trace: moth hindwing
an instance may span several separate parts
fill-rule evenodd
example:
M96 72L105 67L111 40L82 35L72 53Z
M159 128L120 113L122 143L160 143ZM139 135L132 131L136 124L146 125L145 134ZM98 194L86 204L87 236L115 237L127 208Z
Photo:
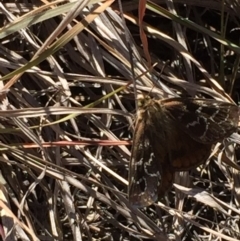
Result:
M166 191L171 188L174 178L175 171L184 171L189 170L197 166L206 161L210 154L212 144L222 140L236 131L239 119L238 108L235 104L213 100L186 98L172 98L162 100L147 100L145 104L138 110L136 121L129 170L129 187L128 194L130 203L138 207L148 206L157 200L159 196L163 196Z

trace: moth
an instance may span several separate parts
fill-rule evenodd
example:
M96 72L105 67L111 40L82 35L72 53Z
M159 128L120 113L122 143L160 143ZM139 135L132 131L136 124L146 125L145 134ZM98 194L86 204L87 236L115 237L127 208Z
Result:
M170 189L174 180L174 173L180 171L187 171L205 162L209 156L211 151L212 145L228 137L237 130L239 118L238 106L230 103L206 99L184 98L168 98L170 99L156 100L152 99L146 100L142 107L138 111L137 115L130 161L129 168L129 188L128 192L129 202L136 207L142 207L150 205L163 195Z

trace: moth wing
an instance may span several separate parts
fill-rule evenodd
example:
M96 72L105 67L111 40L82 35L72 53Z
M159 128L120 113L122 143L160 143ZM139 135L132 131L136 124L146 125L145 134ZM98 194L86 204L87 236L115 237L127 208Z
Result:
M183 130L179 129L175 132L176 125L175 124L175 128L173 124L172 128L172 132L173 134L171 138L171 148L170 157L171 168L175 171L187 171L200 165L207 160L208 157L210 156L212 144L205 144L198 142L193 139L186 133Z
M162 105L163 105L168 116L174 121L176 121L180 128L198 142L206 144L213 143L220 141L229 136L237 130L238 123L239 119L239 115L238 106L233 104L214 100L198 99L191 99L173 98L171 99L167 99L162 101Z
M141 207L148 206L155 202L158 198L158 190L160 174L160 170L159 170L151 141L152 131L145 123L145 118L138 117L134 134L132 149L131 157L129 167L129 188L128 192L129 202L133 205L137 207Z

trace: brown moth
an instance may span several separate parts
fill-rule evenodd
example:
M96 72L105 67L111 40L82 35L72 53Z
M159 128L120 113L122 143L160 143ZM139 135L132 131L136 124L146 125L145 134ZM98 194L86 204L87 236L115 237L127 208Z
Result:
M210 154L212 145L217 142L222 140L230 135L237 130L238 123L239 119L238 106L233 104L214 100L187 98L170 98L162 100L147 100L140 109L137 114L136 124L133 141L129 170L129 187L128 194L130 203L137 207L142 207L147 206L153 203L167 191L171 188L174 178L175 171L187 171L201 164L206 161Z

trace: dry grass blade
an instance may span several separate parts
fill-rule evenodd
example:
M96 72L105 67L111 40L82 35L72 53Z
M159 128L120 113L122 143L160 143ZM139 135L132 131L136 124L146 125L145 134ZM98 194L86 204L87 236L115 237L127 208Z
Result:
M217 146L207 164L179 176L179 182L185 187L177 187L169 191L167 196L159 200L165 203L138 210L130 205L127 198L128 174L128 165L131 152L132 135L135 124L135 99L132 81L136 81L137 93L159 99L175 96L192 96L238 102L239 86L239 52L238 39L239 5L237 1L227 1L221 6L222 1L161 1L147 2L147 8L142 23L149 44L148 49L152 63L158 63L149 69L145 60L140 40L137 15L138 1L122 1L126 21L129 29L125 29L115 1L43 1L21 2L1 1L0 6L1 25L0 34L0 160L1 175L0 202L2 210L0 217L0 239L23 240L196 240L202 241L218 239L233 240L240 240L239 221L239 162L240 154L236 143L240 143L238 133L231 136L231 143L227 140ZM136 80L132 79L129 51L125 38L126 30L130 34Z

